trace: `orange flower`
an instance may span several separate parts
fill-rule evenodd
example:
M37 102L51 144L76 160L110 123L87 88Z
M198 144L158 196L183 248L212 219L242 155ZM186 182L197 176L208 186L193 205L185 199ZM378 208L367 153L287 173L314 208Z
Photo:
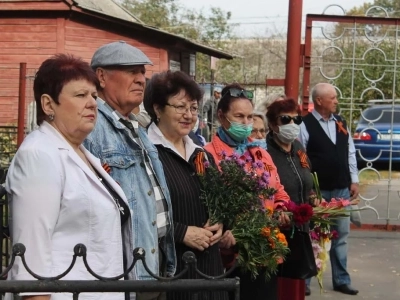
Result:
M274 249L275 249L275 243L273 239L272 238L268 238L268 239L270 243L271 248Z
M263 229L262 227L261 233L263 236L268 237L270 236L270 229L266 227L264 227Z
M280 243L281 243L285 246L289 245L288 244L285 236L283 233L278 233L277 236L278 239Z
M259 196L260 199L262 204L263 209L265 210L268 216L272 216L272 214L274 210L274 200L268 199L263 198L265 197Z

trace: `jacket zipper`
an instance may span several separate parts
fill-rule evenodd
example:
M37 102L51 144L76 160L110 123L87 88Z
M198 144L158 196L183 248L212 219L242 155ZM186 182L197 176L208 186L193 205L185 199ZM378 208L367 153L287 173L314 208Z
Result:
M304 203L303 194L303 184L300 174L299 174L295 165L292 159L290 153L288 156L291 163L294 168L295 172L297 175L300 181L301 193L300 192L301 196L301 203Z

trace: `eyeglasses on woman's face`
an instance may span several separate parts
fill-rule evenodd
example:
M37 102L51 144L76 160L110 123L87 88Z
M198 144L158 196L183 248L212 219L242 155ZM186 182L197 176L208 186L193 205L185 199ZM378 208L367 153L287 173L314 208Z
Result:
M252 134L256 134L261 133L259 134L263 135L267 132L266 131L265 129L254 129L253 127L252 132Z
M181 114L185 114L189 111L190 111L192 115L198 115L199 111L199 107L197 106L193 106L187 107L184 105L176 105L168 104L168 103L165 105L176 108L175 109L176 113Z
M290 123L291 123L292 119L295 124L299 125L303 122L302 118L303 117L299 115L295 116L285 115L281 115L276 118L280 120L282 125L286 125Z

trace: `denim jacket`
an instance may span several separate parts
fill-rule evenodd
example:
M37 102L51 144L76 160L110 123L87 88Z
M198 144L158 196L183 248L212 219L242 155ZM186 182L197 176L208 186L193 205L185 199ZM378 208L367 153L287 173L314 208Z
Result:
M133 247L143 247L146 252L146 262L150 270L155 274L159 274L159 251L156 218L156 205L154 198L150 197L152 188L150 181L143 165L143 151L131 138L124 125L113 116L111 108L105 105L103 99L98 99L98 118L95 128L83 143L90 152L100 159L102 164L107 164L111 169L110 176L119 183L127 197L132 214ZM170 226L165 238L166 271L168 276L173 276L176 269L176 257L173 230L172 205L162 165L159 159L156 147L150 142L144 129L139 126L139 136L150 159L160 186L165 196L168 207L168 215ZM140 261L135 266L135 274L137 279L142 280L154 279L147 272Z

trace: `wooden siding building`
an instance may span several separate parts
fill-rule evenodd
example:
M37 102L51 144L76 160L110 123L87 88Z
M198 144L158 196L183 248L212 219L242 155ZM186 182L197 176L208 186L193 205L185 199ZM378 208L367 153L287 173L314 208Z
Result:
M217 58L232 59L230 54L199 44L189 40L146 25L122 7L112 0L4 0L0 0L0 125L15 124L17 120L19 80L19 66L21 62L27 63L28 77L26 88L27 111L33 100L32 84L35 71L44 60L55 53L70 53L81 57L89 61L97 48L104 44L115 41L123 40L140 49L151 59L154 65L147 68L147 75L169 69L179 69L193 76L195 68L194 64L196 52L203 53Z

